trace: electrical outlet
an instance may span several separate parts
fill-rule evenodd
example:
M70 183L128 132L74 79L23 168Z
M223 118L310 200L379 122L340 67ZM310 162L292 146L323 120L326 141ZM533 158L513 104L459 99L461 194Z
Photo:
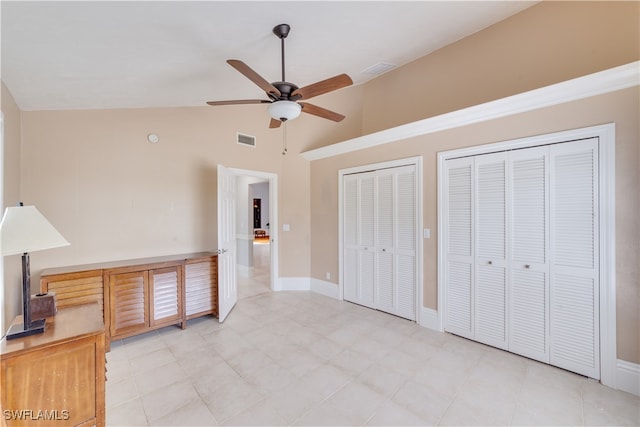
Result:
M331 274L330 272L326 272L326 280L331 280Z

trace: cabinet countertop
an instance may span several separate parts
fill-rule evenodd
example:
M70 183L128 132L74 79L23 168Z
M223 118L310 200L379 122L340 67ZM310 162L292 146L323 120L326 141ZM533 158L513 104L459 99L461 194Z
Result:
M77 339L101 333L105 330L100 306L96 303L92 303L59 309L56 315L48 318L45 325L45 331L42 333L10 340L3 338L0 344L0 359L4 360L30 351L73 339ZM22 316L18 316L13 323L19 323L23 321Z

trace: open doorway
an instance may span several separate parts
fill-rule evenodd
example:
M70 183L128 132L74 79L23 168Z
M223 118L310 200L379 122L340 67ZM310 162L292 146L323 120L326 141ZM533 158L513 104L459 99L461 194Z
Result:
M237 262L236 267L238 300L274 290L274 285L277 274L276 227L271 225L276 223L277 207L277 186L276 175L266 173L235 169L236 178L236 222Z

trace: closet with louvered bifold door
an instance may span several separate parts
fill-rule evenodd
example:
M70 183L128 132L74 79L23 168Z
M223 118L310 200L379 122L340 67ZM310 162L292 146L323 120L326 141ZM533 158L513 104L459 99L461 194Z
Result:
M417 239L416 234L416 167L411 165L345 175L343 182L343 251L344 299L362 305L412 320L416 320L416 283L417 279L416 248Z
M583 140L446 160L444 192L445 228L444 286L445 292L445 330L458 335L595 378L600 376L599 356L598 189L598 138Z

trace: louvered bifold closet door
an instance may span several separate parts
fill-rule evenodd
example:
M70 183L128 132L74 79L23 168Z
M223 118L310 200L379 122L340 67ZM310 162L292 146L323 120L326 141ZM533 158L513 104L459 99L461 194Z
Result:
M345 300L371 307L374 307L375 267L376 252L375 247L375 178L374 173L364 173L344 177L344 217L343 221L344 227L344 284L344 296Z
M551 363L555 365L596 379L600 377L599 360L599 302L598 213L597 205L598 195L598 142L596 137L592 139L557 145L551 148L551 296L550 316L551 324Z
M381 310L395 314L397 309L396 280L397 269L395 256L396 252L396 247L395 243L396 237L395 223L396 221L394 189L396 185L394 174L388 170L378 174L377 179L377 187L378 191L377 222L376 230L377 234L377 297L376 306Z
M378 171L376 175L377 197L376 233L377 237L376 247L377 251L376 304L377 309L414 321L416 317L416 216L416 179L415 166L404 166Z
M510 155L510 172L511 176L509 193L511 202L511 249L509 302L508 331L510 351L541 361L549 362L549 259L549 233L548 200L549 189L548 176L549 163L548 146L512 151Z
M507 195L507 153L485 154L475 157L475 178L476 190L475 205L476 221L475 240L476 244L475 259L475 336L478 341L501 348L507 348Z
M445 275L444 279L446 291L445 296L445 330L469 338L474 339L473 320L473 295L472 291L474 258L473 249L473 164L475 160L471 157L448 160L445 165L444 204L446 222L444 234L446 255Z
M343 291L345 300L355 302L357 298L358 278L358 256L359 252L358 237L358 181L357 176L350 175L344 177L343 186L343 237L344 241L343 252Z
M376 222L375 218L376 196L376 180L374 172L373 173L361 174L359 178L359 202L358 207L359 211L358 215L359 219L359 260L358 303L370 307L375 308L376 251L375 242L375 226Z
M182 318L182 270L180 266L162 268L149 271L150 291L151 294L150 299L150 325L156 325L167 322L172 322Z
M416 288L417 284L416 235L417 224L416 187L416 176L415 165L395 169L396 192L395 190L396 227L395 255L396 263L396 310L394 314L410 320L416 320Z

